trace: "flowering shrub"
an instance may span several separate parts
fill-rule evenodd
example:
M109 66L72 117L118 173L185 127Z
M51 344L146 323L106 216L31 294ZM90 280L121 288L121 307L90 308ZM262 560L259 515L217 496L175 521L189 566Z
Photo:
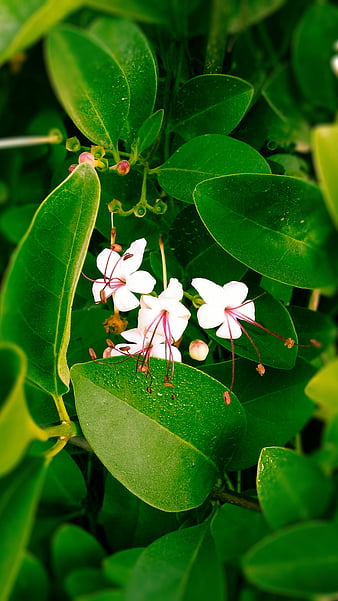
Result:
M3 274L0 314L2 381L0 482L3 490L0 524L0 600L141 601L310 599L336 599L338 587L336 472L338 465L337 354L336 350L338 206L337 48L338 10L334 2L277 0L240 2L76 0L53 2L27 0L24 10L18 2L2 1L0 57L1 64L0 217Z

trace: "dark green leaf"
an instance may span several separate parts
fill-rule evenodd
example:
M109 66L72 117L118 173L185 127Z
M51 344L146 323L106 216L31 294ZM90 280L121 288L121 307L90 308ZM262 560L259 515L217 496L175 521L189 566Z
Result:
M125 588L128 583L132 571L138 559L143 551L143 547L138 547L124 550L116 553L106 558L103 563L103 570L106 577L113 585L123 588Z
M159 109L159 110L152 114L141 126L138 131L135 146L138 154L141 154L144 150L148 148L152 145L159 133L161 129L164 113L163 109Z
M204 523L196 526L179 530L159 539L143 551L134 568L126 593L126 601L174 601L191 601L204 601L208 598L218 601L223 601L224 597L222 568L218 562L214 543L210 533L209 523Z
M0 480L1 499L0 508L1 521L0 526L0 538L1 542L0 553L0 601L7 601L9 595L20 567L21 560L29 538L33 523L34 516L38 502L47 465L45 459L26 459L17 469Z
M86 0L86 4L96 10L116 15L120 15L131 19L143 21L147 23L154 23L163 24L167 22L168 16L168 1L148 0L146 4L141 0L124 0L123 4L118 0Z
M90 31L112 56L122 69L129 88L130 104L126 127L123 133L127 136L134 135L143 122L152 112L156 96L157 86L157 69L154 57L146 37L137 25L125 19L114 19L107 17L99 17L91 26Z
M230 460L243 434L244 422L240 405L234 395L230 406L225 405L223 395L225 389L223 385L190 366L176 363L173 388L166 387L163 382L168 363L158 359L151 359L151 383L144 374L136 371L134 361L121 362L118 358L109 364L93 363L73 366L72 373L78 416L85 436L93 449L108 470L132 492L151 505L166 511L180 511L201 505L211 490L219 474L219 469ZM146 391L149 385L152 392Z
M91 35L73 27L61 26L48 35L46 51L47 65L51 80L62 105L81 132L93 142L113 149L117 148L118 139L129 110L129 86L122 69L110 52Z
M329 212L337 228L338 226L338 190L337 175L338 161L337 157L338 133L338 126L334 124L332 125L325 125L316 127L313 132L314 160L317 174L322 186L324 198Z
M34 599L41 601L48 601L49 587L48 577L45 569L42 563L35 557L29 553L25 553L21 563L19 571L10 597L10 601L31 601Z
M259 173L270 174L270 168L261 155L253 148L241 141L218 134L208 134L194 138L182 146L162 165L158 169L158 180L161 187L170 195L176 199L191 203L194 201L192 195L196 185L204 180L234 173Z
M221 74L211 75L196 76L188 81L179 89L173 109L173 129L181 135L186 140L202 134L228 134L235 128L246 113L253 95L253 88L250 83L236 77Z
M297 453L293 450L278 447L262 448L258 464L257 479L257 487L258 497L265 517L270 526L275 529L301 521L319 518L323 516L330 502L332 490L332 483L311 458Z
M29 444L35 439L46 440L47 438L44 432L34 422L29 412L26 402L24 390L24 383L27 367L27 360L20 348L12 344L0 343L0 360L2 367L2 376L0 380L0 397L1 401L0 414L0 437L2 444L2 450L0 460L0 476L2 476L14 468L22 458Z
M306 345L298 347L298 354L306 360L311 361L319 355L335 342L337 335L337 328L332 318L328 315L302 307L295 306L291 306L289 310L299 337L299 345ZM311 344L311 340L314 341L314 345Z
M228 6L230 21L228 25L228 31L231 33L236 33L251 26L253 24L262 20L273 12L280 8L284 4L285 0L251 0L246 4L237 3L237 0L232 0L226 5Z
M59 506L71 508L81 506L83 501L87 494L87 490L83 476L80 469L67 451L64 450L55 457L49 466L41 496L41 502L52 504L54 508Z
M63 524L56 532L53 539L52 548L52 560L54 571L57 577L61 582L65 579L67 575L76 570L83 568L99 568L104 557L105 553L98 541L90 534L81 528L72 524Z
M92 568L88 566L70 572L65 579L64 586L65 590L71 599L77 599L83 595L90 595L109 588L110 586L101 569L96 568Z
M5 281L3 290L0 328L2 338L9 340L22 346L28 357L28 378L34 383L54 395L63 393L68 389L69 375L66 359L70 324L70 312L77 282L79 277L94 224L99 200L100 187L96 171L88 164L78 165L76 170L49 195L39 208L31 225L16 251Z
M336 525L322 522L310 522L279 531L267 537L251 549L244 557L243 565L245 575L249 581L260 589L286 595L297 596L304 596L308 598L336 593L338 589L338 529Z
M234 389L238 397L242 401L247 421L247 431L227 469L229 471L241 470L256 465L261 449L266 446L283 445L302 429L313 414L315 408L304 393L304 387L313 373L313 368L303 361L297 361L296 367L291 371L268 370L261 379L250 364L243 360L235 360L235 382ZM228 383L231 379L231 362L202 367L205 371L214 377Z
M225 250L251 268L262 274L290 285L307 288L325 287L336 282L337 276L334 249L337 239L327 215L319 188L302 180L285 176L260 174L240 174L224 177L219 177L199 184L194 193L194 198L201 218L212 235Z

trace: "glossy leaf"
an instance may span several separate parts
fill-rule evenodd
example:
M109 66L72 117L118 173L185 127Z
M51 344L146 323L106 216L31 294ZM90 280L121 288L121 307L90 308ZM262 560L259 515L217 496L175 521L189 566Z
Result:
M211 530L216 546L219 555L224 563L237 563L247 550L269 533L269 529L262 513L248 510L244 508L226 503L219 508L211 523Z
M331 499L332 489L332 484L329 479L310 457L297 453L293 450L277 447L263 448L259 458L257 476L257 487L258 497L265 517L270 526L275 529L298 522L323 517Z
M210 597L215 601L223 601L224 597L222 569L217 559L215 546L211 536L209 523L204 523L197 526L182 529L167 535L159 539L146 548L140 556L132 573L130 581L126 591L126 601L174 601L187 601L191 599L202 601Z
M15 253L4 284L0 322L1 337L22 346L28 358L28 378L36 385L53 394L62 394L68 389L69 377L66 356L69 337L70 319L70 312L77 282L80 275L88 244L95 221L100 192L99 181L95 170L87 163L78 166L76 170L50 194L40 206L30 227Z
M148 382L144 373L135 372L135 361L122 362L118 359L106 364L100 362L73 366L72 377L79 420L85 436L93 449L110 473L132 492L151 505L166 511L178 511L200 506L210 492L219 474L219 469L230 460L243 433L244 423L241 407L235 396L229 406L225 405L223 395L225 389L223 385L190 366L176 363L172 389L164 386L163 381L166 371L166 362L158 359L151 359L152 382ZM146 391L149 385L152 392Z
M307 288L322 287L334 284L337 278L337 270L334 258L334 249L337 239L325 210L320 190L314 185L298 179L285 176L260 174L240 174L226 177L219 177L199 184L194 193L195 202L201 218L211 234L220 245L233 256L257 272L290 285ZM269 261L265 254L269 248Z
M112 56L122 69L129 88L130 100L130 106L124 136L134 135L143 122L152 112L156 96L157 86L157 76L155 60L147 39L139 27L127 19L102 17L95 20L91 27L90 31Z
M158 180L161 187L170 195L176 199L191 203L194 201L192 195L196 185L204 180L234 173L270 173L270 169L263 157L253 148L241 141L218 134L208 134L194 138L182 146L162 165L158 169Z
M298 347L298 355L309 361L312 360L327 350L335 342L337 335L337 327L333 320L330 316L320 312L311 310L304 307L291 306L289 310L297 332L299 336L299 344L304 346ZM314 344L310 344L312 340Z
M246 433L233 458L227 467L227 471L235 471L245 469L256 464L261 450L264 446L283 445L300 431L313 415L315 408L313 404L304 393L304 388L314 371L312 367L303 361L297 361L296 366L292 371L267 370L263 377L259 377L252 365L241 359L235 361L235 380L234 389L243 406L246 415L247 425ZM229 383L231 379L231 361L224 363L203 366L203 370L223 382Z
M338 125L324 125L316 127L313 131L313 136L314 158L317 174L321 184L325 201L329 212L334 223L338 228L338 188L337 177L338 161L337 156L338 134Z
M20 567L23 553L27 545L32 527L33 521L41 490L47 465L45 459L27 459L14 471L0 480L1 499L0 508L1 519L0 526L0 537L1 541L0 554L0 601L7 601Z
M47 66L52 83L62 105L79 130L91 141L113 149L117 147L118 139L129 110L129 86L122 69L111 53L90 34L69 26L61 26L52 31L48 36L46 50Z
M239 78L228 75L217 74L213 75L199 75L189 80L179 89L173 109L173 119L172 128L186 140L202 134L229 134L239 123L247 111L253 95L253 88L251 84Z
M280 594L294 596L303 596L312 598L319 595L329 595L335 593L338 589L338 527L332 523L318 522L310 522L281 530L267 537L255 546L244 556L243 565L245 576L249 581L260 589Z
M296 31L293 52L293 66L297 81L306 100L315 109L322 109L325 116L334 112L337 108L338 82L329 64L334 52L334 44L337 38L338 24L338 8L329 2L311 4L303 16Z
M138 131L135 144L138 154L141 154L144 150L148 148L153 144L160 132L163 120L164 113L163 109L160 109L154 113L147 118L141 126Z
M0 382L1 397L0 420L0 437L2 446L2 450L0 458L0 476L2 476L14 468L22 458L29 444L35 439L46 440L47 438L43 430L38 427L33 420L29 412L26 401L24 389L24 383L27 367L27 361L25 356L21 350L16 346L11 344L2 343L0 346L0 360L2 367L2 376Z
M19 0L1 0L0 7L1 12L0 39L0 65L19 52L31 45L59 21L81 6L82 0L28 0L23 3Z
M336 358L331 361L315 374L306 387L305 392L319 407L321 416L326 420L338 414L338 359Z
M79 527L72 524L64 524L55 532L52 543L52 562L54 571L58 579L62 582L70 572L83 568L99 568L104 557L105 553L101 545L91 534Z
M297 356L297 348L296 344L291 348L285 345L285 341L290 338L297 343L297 335L289 313L284 306L267 293L262 293L262 289L258 288L251 288L248 295L248 299L257 298L255 304L256 322L266 329L266 331L258 326L246 322L241 320L242 327L247 331L248 337L243 331L241 337L234 341L234 346L235 354L259 363L279 369L293 369ZM215 328L206 330L210 337L222 346L231 351L231 341L217 336ZM274 332L278 336L273 336Z

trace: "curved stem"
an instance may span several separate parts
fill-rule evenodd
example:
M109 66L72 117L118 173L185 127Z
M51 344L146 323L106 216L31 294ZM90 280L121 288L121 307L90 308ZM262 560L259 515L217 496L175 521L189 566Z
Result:
M222 504L227 503L233 504L253 511L260 512L261 508L257 500L235 492L236 491L224 490L214 490L211 496L212 499L220 501Z
M58 395L52 395L54 400L59 417L61 422L71 422L71 420L64 403L62 396Z

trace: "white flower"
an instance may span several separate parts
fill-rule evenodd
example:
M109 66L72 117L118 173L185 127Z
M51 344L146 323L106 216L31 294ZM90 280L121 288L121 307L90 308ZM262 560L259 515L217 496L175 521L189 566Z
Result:
M243 282L232 281L222 286L204 278L194 278L191 283L205 302L198 310L197 315L199 325L203 328L207 329L217 327L216 335L222 338L230 339L234 340L240 337L243 330L239 322L241 320L256 324L255 319L255 309L254 302L250 300L245 301L248 291L247 287Z
M153 332L145 332L137 328L134 328L121 333L122 336L131 344L121 343L112 348L111 346L105 349L103 356L105 357L109 357L125 355L125 356L132 355L134 356L141 355L147 359L150 357L154 357L168 360L181 362L181 353L177 348L171 345L167 345L164 336L158 334Z
M142 262L145 248L147 241L144 238L134 241L121 257L117 252L108 248L104 249L97 257L97 267L104 277L94 281L92 289L95 302L105 302L108 297L113 296L115 308L120 311L128 311L134 309L139 305L139 301L134 292L142 294L150 293L153 289L156 281L147 271L137 271Z
M186 307L180 302L183 296L183 289L181 283L175 278L170 279L168 287L157 297L146 295L142 296L140 302L141 308L139 312L139 329L148 332L156 332L157 335L163 335L167 345L171 346L173 342L178 341L187 326L190 313Z

